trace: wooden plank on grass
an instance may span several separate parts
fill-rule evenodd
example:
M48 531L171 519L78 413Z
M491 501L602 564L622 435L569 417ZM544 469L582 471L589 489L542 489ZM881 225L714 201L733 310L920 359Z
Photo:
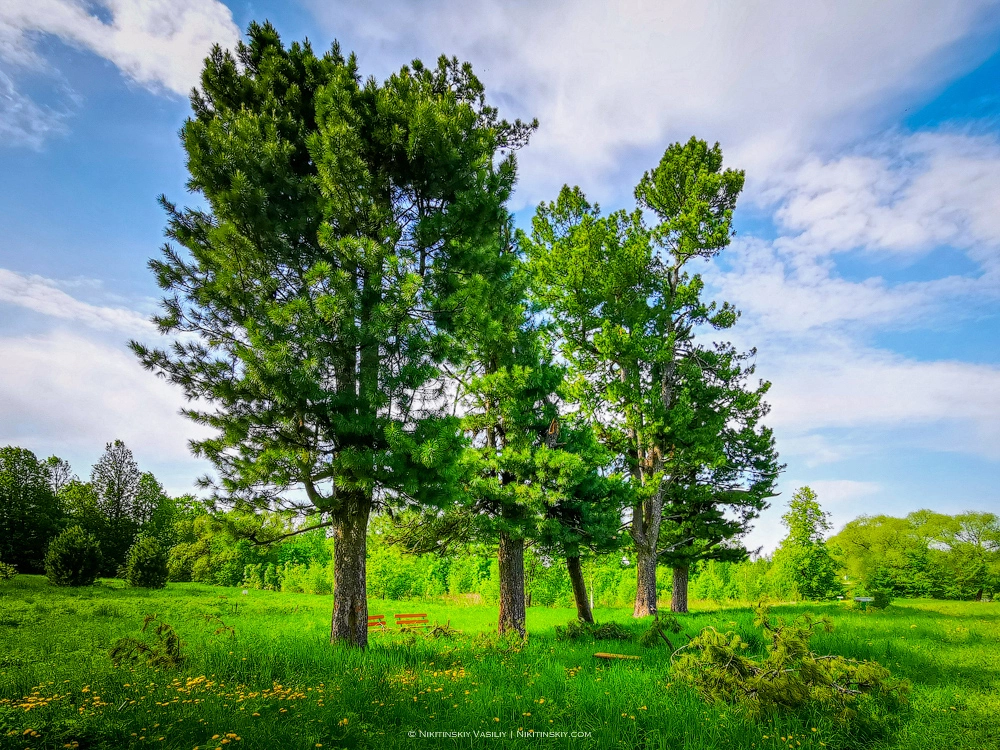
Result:
M634 660L639 660L642 658L637 655L631 655L600 652L594 654L594 658L609 659Z

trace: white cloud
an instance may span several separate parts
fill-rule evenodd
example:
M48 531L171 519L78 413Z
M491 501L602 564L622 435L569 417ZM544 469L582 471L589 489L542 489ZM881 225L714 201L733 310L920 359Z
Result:
M728 251L727 271L712 269L707 276L721 297L732 302L745 313L734 334L740 346L757 346L760 375L772 381L770 423L776 427L780 449L796 465L810 467L845 462L888 445L937 451L956 451L1000 460L1000 366L958 361L928 361L873 347L875 334L902 329L924 332L928 338L953 335L953 329L996 314L1000 291L1000 226L995 197L1000 194L1000 140L997 136L938 131L871 139L866 147L830 160L810 159L798 170L776 173L770 196L779 235L774 241L743 237ZM958 249L973 262L967 274L893 283L878 275L857 278L867 261L891 260L905 278L907 266L926 256ZM860 250L852 259L854 280L841 276L837 253Z
M30 447L45 456L53 453L73 459L84 454L94 461L106 442L121 438L135 453L141 464L154 470L180 463L187 479L171 483L180 491L190 491L194 477L206 467L191 459L186 441L208 434L178 413L184 402L179 390L144 370L133 355L122 347L110 347L61 328L38 336L0 336L0 416L0 445L12 444ZM84 466L76 465L77 472L88 473Z
M157 334L156 328L146 317L131 309L96 305L78 300L58 287L58 282L38 276L26 276L0 267L0 302L18 306L49 317L79 323L89 327L104 330L115 330L141 337Z
M776 0L751 4L585 0L581 2L500 2L496 0L395 0L374 5L311 1L315 13L329 32L360 51L363 70L385 74L413 55L432 60L441 52L470 60L505 113L540 117L541 129L522 157L521 200L548 198L566 180L601 198L624 199L622 183L629 184L667 142L695 135L722 142L730 162L747 168L753 180L779 164L792 164L812 149L828 150L867 134L873 123L888 122L905 102L983 59L990 51L987 30L997 26L994 0L853 1L821 4ZM626 181L614 179L636 166Z
M873 495L880 491L881 485L876 482L841 479L833 480L814 480L806 483L817 494L817 499L825 508L855 501Z
M38 104L18 90L13 79L0 69L0 144L38 149L49 136L65 131L66 113Z
M791 173L781 174L769 193L772 198L780 196L780 205L774 217L785 236L778 245L798 253L807 252L819 255L860 248L870 251L920 255L944 245L967 249L974 258L993 268L1000 266L1000 215L996 205L1000 194L1000 140L995 133L980 136L956 132L940 131L878 139L879 154L848 155L827 161L813 158Z
M770 355L765 374L775 383L768 397L774 407L769 421L778 430L798 434L833 428L866 428L874 430L934 428L938 435L937 450L958 450L1000 460L1000 367L956 361L920 361L846 341L839 345L827 339L814 348L791 349ZM906 440L897 433L897 442Z
M62 106L47 106L25 94L16 83L15 69L60 78L59 73L40 55L36 42L41 35L51 35L70 45L89 51L110 61L130 80L152 90L186 94L197 84L203 61L214 42L232 48L240 36L227 6L216 0L98 0L95 4L78 0L8 0L0 4L0 97L0 144L38 149L51 135L65 132L67 119L79 103L76 94L64 84L50 87L62 101Z
M783 434L780 444L780 453L784 461L793 456L797 463L811 469L822 465L836 463L865 452L866 446L855 443L848 445L841 443L836 443L826 436L821 434L798 433L792 432L788 434Z
M104 20L91 4L72 0L34 0L0 6L0 51L6 59L24 61L34 55L30 45L33 34L49 34L101 56L116 65L127 77L144 86L185 94L197 83L203 60L214 42L231 48L240 36L228 7L216 0L101 0L96 4L108 19Z
M92 279L53 280L0 269L0 305L15 306L42 315L42 333L33 335L17 331L18 324L0 326L0 445L12 444L26 447L41 455L57 454L71 461L77 473L85 476L108 440L121 439L133 450L143 470L152 470L171 493L192 492L194 479L210 469L208 463L191 457L187 441L207 436L211 432L178 413L187 404L180 390L144 369L124 344L127 337L158 342L156 329L143 314L133 309L87 303L66 292L105 295L99 282Z
M713 270L707 275L721 291L721 296L737 305L744 312L745 323L770 334L802 334L819 329L849 325L857 332L890 327L914 327L925 325L928 319L958 299L1000 292L1000 286L993 279L952 276L926 281L891 284L878 276L852 282L839 276L830 263L788 252L787 244L780 240L773 243L751 238L738 240L727 253L731 269L723 273ZM967 306L951 310L951 315L970 313L973 308Z

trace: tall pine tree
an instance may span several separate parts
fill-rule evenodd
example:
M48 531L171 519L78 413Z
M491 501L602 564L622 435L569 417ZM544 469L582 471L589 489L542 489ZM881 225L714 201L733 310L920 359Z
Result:
M718 345L712 349L698 349L679 365L685 404L691 410L690 429L681 432L668 465L673 478L666 496L659 545L659 561L673 568L671 611L686 613L689 567L701 560L740 561L748 555L740 540L774 494L776 479L783 466L779 465L772 432L760 422L769 410L763 399L770 385L766 382L751 388L747 380L755 373L750 354L739 354L730 345Z
M508 216L505 204L516 178L512 151L525 143L533 126L500 120L470 67L445 58L429 69L417 61L382 82L361 79L355 57L344 57L337 46L318 57L307 43L284 46L272 26L252 24L235 54L213 49L192 99L194 115L181 129L191 187L206 208L181 209L163 199L171 243L151 266L168 295L158 323L164 334L183 334L168 352L132 344L141 361L203 405L187 412L192 419L215 429L215 436L194 443L195 452L215 463L219 495L242 509L289 508L310 518L303 529L332 524L335 540L335 597L330 640L367 644L366 532L371 511L396 502L441 503L451 497L453 457L461 446L455 420L442 413L443 378L440 369L475 280L493 271Z

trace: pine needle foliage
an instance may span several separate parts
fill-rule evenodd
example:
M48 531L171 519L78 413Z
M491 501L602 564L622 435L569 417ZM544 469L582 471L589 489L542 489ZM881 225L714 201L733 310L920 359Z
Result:
M524 145L536 124L501 120L469 65L442 56L432 67L415 61L382 81L363 77L356 59L335 45L321 56L307 42L285 45L272 25L254 23L232 53L215 47L206 62L181 138L198 207L184 208L163 198L169 242L150 266L165 294L157 326L174 339L170 349L154 349L135 341L131 346L144 366L181 388L194 406L184 414L214 433L191 444L195 454L213 462L219 481L204 480L223 504L247 511L290 510L307 519L296 532L332 525L335 540L335 608L330 638L360 646L366 645L365 534L371 512L390 506L442 505L457 488L455 461L463 443L455 418L444 411L445 379L441 367L464 334L460 321L494 271L510 226L506 204L517 178L514 151Z
M141 633L151 633L152 637L149 642L130 637L117 639L108 653L115 663L145 661L150 667L173 668L181 665L185 660L182 650L183 644L179 636L171 625L160 619L157 614L145 616Z
M151 536L143 534L138 537L136 541L128 551L125 563L125 578L129 586L142 588L159 589L165 587L168 579L168 552L163 547L158 540Z
M683 627L678 619L672 615L661 616L658 612L649 629L643 632L639 639L640 646L651 647L657 646L661 642L665 643L672 652L676 650L672 642L665 632L668 631L674 634L679 634L683 632Z
M819 655L810 648L811 638L820 627L829 633L833 628L831 619L805 613L790 623L779 617L776 625L771 622L768 608L761 604L756 611L755 626L762 629L765 643L765 654L759 659L745 654L751 646L734 632L721 633L713 627L707 627L689 643L676 651L672 659L674 678L692 685L705 701L740 704L754 714L774 710L819 709L845 722L855 718L861 700L865 697L888 703L904 703L911 687L907 681L894 679L887 668L874 661L858 661L835 655Z

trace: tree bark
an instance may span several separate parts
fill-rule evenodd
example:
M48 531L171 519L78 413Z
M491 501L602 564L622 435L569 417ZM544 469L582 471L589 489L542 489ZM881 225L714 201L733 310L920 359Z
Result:
M367 625L368 616L366 578L366 534L370 511L370 501L366 498L344 498L345 508L334 520L334 604L331 626L331 643L337 642L365 648L368 640Z
M587 594L587 590L579 555L566 557L567 570L571 581L579 620L591 624L595 623Z
M526 618L524 576L524 540L520 538L512 538L508 532L500 532L498 559L500 591L498 633L503 635L509 632L517 632L522 638L526 635L525 622Z
M675 567L672 569L673 577L673 584L671 600L671 611L675 613L688 613L688 588L689 568L685 566L683 567Z
M633 615L636 618L644 617L657 614L656 571L657 556L654 552L637 545L636 550L637 557L636 561L637 589Z

